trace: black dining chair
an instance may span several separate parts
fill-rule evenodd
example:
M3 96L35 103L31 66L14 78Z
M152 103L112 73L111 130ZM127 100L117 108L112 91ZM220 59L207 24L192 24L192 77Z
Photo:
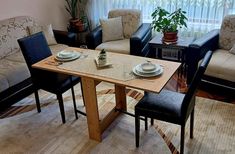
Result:
M153 93L149 92L145 92L144 97L139 101L135 107L135 121L136 147L139 147L140 116L145 118L145 128L147 131L147 117L151 118L151 125L153 125L154 119L156 119L172 123L177 124L181 126L180 153L183 154L184 150L184 146L185 126L189 115L191 115L190 124L190 138L193 138L194 113L195 100L195 96L196 90L198 85L201 80L202 75L203 75L210 60L212 55L212 51L208 51L194 76L193 81L192 81L186 94L183 94L167 90L163 90L158 94Z
M77 110L75 97L74 90L73 86L80 82L80 78L68 75L38 69L32 68L32 65L52 55L50 48L48 46L47 42L43 33L41 32L40 32L24 38L18 39L18 42L24 57L27 65L30 72L35 95L36 103L37 108L38 112L41 112L40 102L39 99L38 90L41 89L47 91L51 93L56 94L58 101L61 114L62 122L64 123L66 122L64 109L63 98L62 94L66 91L71 88L75 115L76 119L78 119L78 117L77 112L78 112L85 115L86 114L82 112L78 110Z

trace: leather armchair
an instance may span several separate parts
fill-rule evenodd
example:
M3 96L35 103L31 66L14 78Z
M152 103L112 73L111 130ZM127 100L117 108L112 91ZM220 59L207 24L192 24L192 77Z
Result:
M76 44L77 35L74 33L65 31L57 30L53 30L55 38L57 42L57 43L61 44L65 44L69 46L75 46Z
M235 22L235 15L229 15L224 18L220 29L216 29L211 31L200 38L196 40L191 44L189 45L189 49L186 55L186 62L188 66L187 79L187 83L190 84L195 73L197 69L199 62L208 50L213 51L212 59L208 66L204 76L203 75L203 80L210 85L218 87L225 87L228 93L231 89L234 93L235 85L235 71L234 67L235 63L235 55L228 51L235 45L235 34L234 30ZM217 87L212 89L218 89ZM218 91L221 92L221 90Z
M188 65L187 76L187 84L190 84L197 69L199 61L204 57L205 53L209 50L214 51L217 49L218 49L219 35L219 30L217 29L215 30L213 30L206 34L202 37L196 40L191 44L189 45L189 49L187 53L186 54L186 64Z
M147 23L142 23L136 31L128 38L130 41L130 49L129 53L132 55L143 56L147 56L149 51L148 41L152 38L152 34L151 25ZM98 26L90 33L86 36L86 42L89 49L96 49L101 43L102 45L102 30L101 26ZM127 11L133 11L131 10L122 9L118 10L112 10L115 11L120 11L118 12ZM112 13L112 11L110 11L109 14Z

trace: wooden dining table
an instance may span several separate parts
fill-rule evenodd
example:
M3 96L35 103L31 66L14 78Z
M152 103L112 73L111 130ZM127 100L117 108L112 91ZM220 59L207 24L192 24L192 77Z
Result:
M151 92L160 93L160 92L171 78L181 64L177 62L173 62L164 60L154 59L143 57L107 52L107 63L112 66L101 68L97 67L94 59L98 56L100 51L94 50L75 48L70 47L65 49L65 50L77 52L81 54L80 58L72 61L66 62L58 62L55 58L56 55L53 55L37 63L32 66L34 68L65 74L81 77L85 107L86 110L88 129L90 139L98 141L102 141L102 134L111 123L122 113L117 110L127 111L126 88L127 87L138 89ZM115 95L116 105L104 118L100 119L96 91L96 86L102 81L106 82L113 83L115 87ZM146 61L150 61L163 67L163 72L160 76L146 78L137 76L132 73L133 67L137 65Z

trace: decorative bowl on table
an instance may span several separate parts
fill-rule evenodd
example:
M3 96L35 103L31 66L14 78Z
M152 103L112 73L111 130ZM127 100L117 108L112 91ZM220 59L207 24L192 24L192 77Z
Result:
M133 68L133 73L138 76L147 77L152 77L157 76L163 73L163 68L158 64L154 64L150 62L144 62L146 63L142 63L137 65Z
M56 60L61 61L65 61L63 62L68 61L74 60L80 57L82 55L80 53L75 51L69 50L64 50L59 52L58 52L55 58Z

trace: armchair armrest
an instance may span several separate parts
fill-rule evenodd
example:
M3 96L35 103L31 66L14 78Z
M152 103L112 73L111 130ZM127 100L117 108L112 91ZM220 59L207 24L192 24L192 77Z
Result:
M67 32L68 31L53 30L55 38L58 43L65 44L71 46L75 46L76 44L76 39L77 37L75 33Z
M190 44L186 54L186 64L188 65L187 78L187 84L190 84L194 75L196 71L198 66L198 62L202 59L207 51L210 50L214 51L214 50L218 49L219 45L219 30L217 29L215 30L213 30L206 34L202 37L196 40L191 44Z
M148 43L152 36L152 34L151 25L147 23L143 23L133 35L131 36L130 41L130 54L133 55L143 56L147 56L149 49Z
M89 49L95 49L98 45L102 43L102 31L101 26L99 26L92 31L86 36L86 43Z

